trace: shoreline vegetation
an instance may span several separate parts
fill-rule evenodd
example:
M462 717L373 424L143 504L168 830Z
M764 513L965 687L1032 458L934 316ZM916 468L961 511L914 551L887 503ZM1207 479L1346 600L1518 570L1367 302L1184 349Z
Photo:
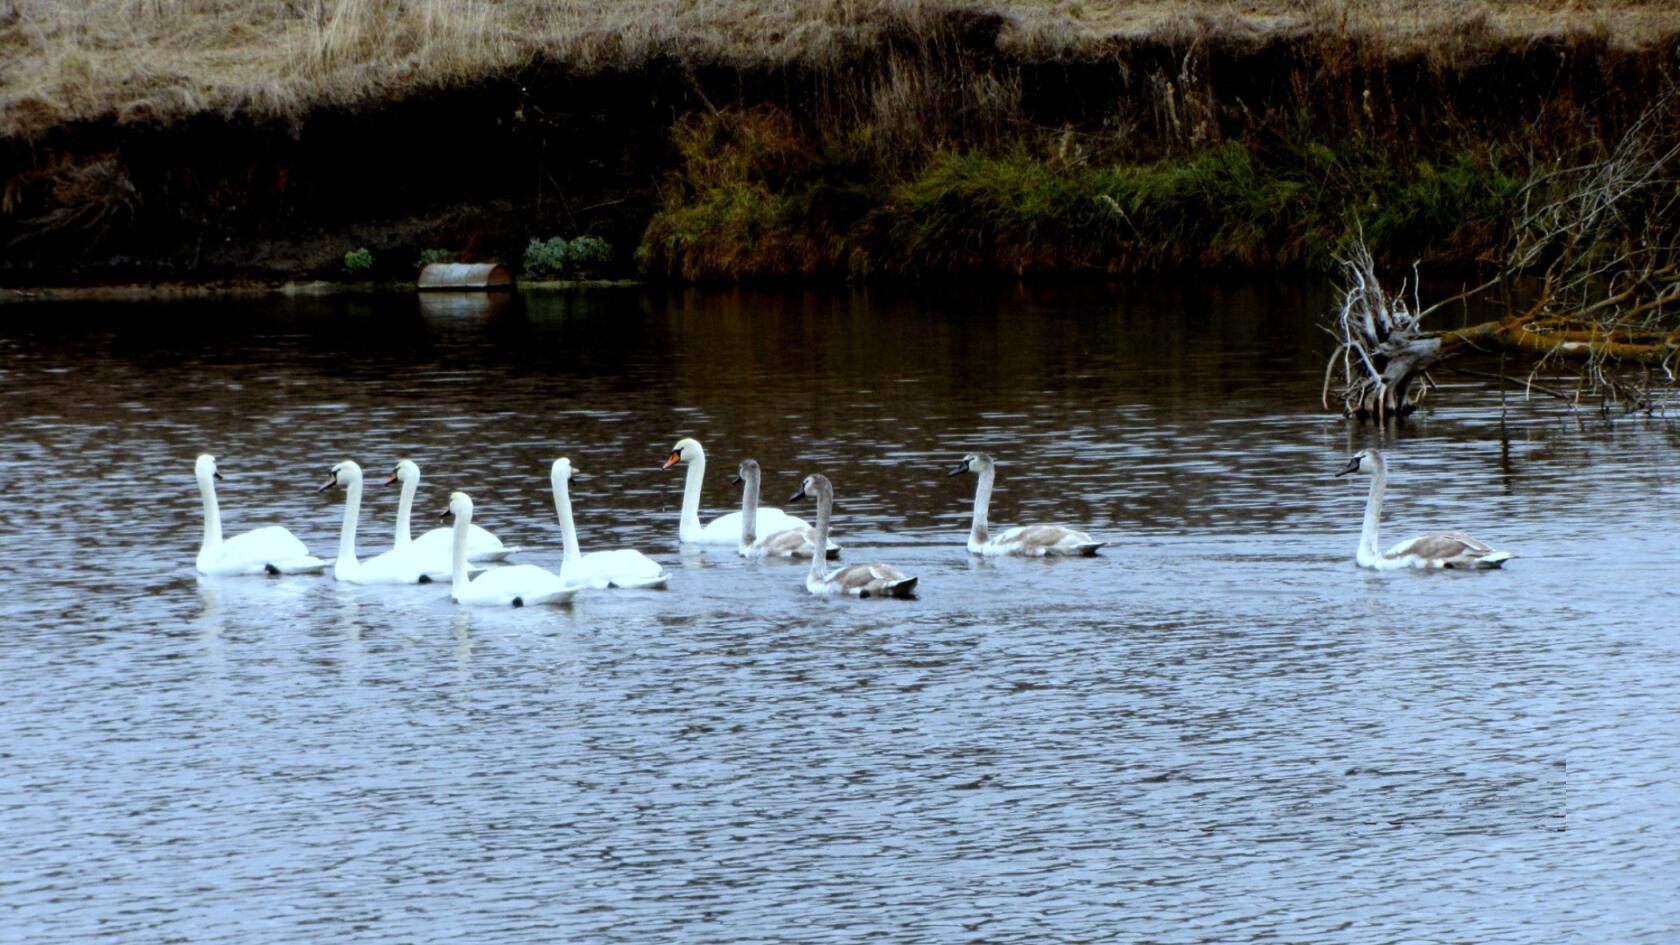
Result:
M844 0L782 4L577 0L0 0L0 285L273 284L345 279L346 253L373 260L357 280L410 281L420 258L498 259L516 266L533 240L594 238L612 248L605 276L687 280L848 279L1130 273L1191 269L1333 271L1342 249L1359 236L1382 267L1472 271L1495 264L1522 201L1555 169L1603 159L1656 102L1668 110L1663 134L1680 137L1680 10L1667 3L1353 0L954 2L943 0Z

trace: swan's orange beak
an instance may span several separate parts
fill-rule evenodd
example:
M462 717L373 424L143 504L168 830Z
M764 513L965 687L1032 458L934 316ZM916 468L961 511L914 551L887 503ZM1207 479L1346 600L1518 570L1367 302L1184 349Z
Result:
M672 451L662 465L661 469L667 469L681 461L681 457L680 453L676 451Z
M387 477L383 484L387 486L398 482L399 476L394 472Z

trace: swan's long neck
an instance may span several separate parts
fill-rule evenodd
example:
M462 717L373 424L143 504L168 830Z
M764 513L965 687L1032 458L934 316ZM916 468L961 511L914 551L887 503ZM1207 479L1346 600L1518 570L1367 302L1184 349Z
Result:
M467 562L467 546L471 517L469 510L456 515L453 527L452 571L452 597L459 598L468 585Z
M974 544L985 544L988 540L988 518L989 504L993 489L995 477L995 470L988 466L979 472L972 519L970 542Z
M338 566L348 565L353 566L357 563L356 544L356 534L363 489L363 483L359 480L352 480L346 489L346 504L341 531L337 561Z
M1378 536L1383 499L1386 483L1386 467L1379 464L1373 473L1362 527L1358 557L1362 560L1375 560L1381 556Z
M830 523L832 500L832 492L826 489L819 489L816 499L817 503L817 518L815 528L815 546L810 573L810 581L821 582L825 576L827 542Z
M698 535L701 529L699 517L699 506L701 487L704 475L706 462L703 450L696 446L694 450L694 458L687 463L686 481L681 513L680 528L681 535Z
M741 546L745 548L753 545L756 540L756 514L759 503L760 482L757 472L751 472L743 481Z
M198 479L203 505L204 519L201 555L213 554L220 548L223 539L219 511L219 506L213 479L210 475L199 475Z
M551 483L557 516L562 533L564 551L563 560L567 562L575 562L581 558L569 495L569 487L565 478L560 476L553 476Z
M405 547L411 543L411 513L418 485L418 477L402 482L394 536L394 547L398 549Z

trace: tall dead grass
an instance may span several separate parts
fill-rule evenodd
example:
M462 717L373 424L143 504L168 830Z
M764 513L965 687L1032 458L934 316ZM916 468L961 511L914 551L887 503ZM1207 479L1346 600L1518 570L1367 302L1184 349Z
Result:
M315 107L383 100L510 73L538 60L583 73L636 68L658 59L690 66L817 67L834 64L893 35L910 35L957 15L1001 19L996 51L1025 60L1110 56L1118 43L1206 35L1259 38L1331 29L1380 36L1391 54L1442 54L1467 37L1464 22L1498 38L1590 33L1630 47L1670 41L1680 33L1680 13L1671 4L1618 0L1581 4L1500 0L1012 0L983 5L970 0L519 0L0 0L0 138L35 139L64 124L108 120L124 123L168 122L206 113L294 119ZM939 97L911 87L928 70L905 67L900 81L871 91L871 96L907 96L925 102ZM968 90L979 97L1013 95L1005 84ZM921 120L884 100L877 110Z

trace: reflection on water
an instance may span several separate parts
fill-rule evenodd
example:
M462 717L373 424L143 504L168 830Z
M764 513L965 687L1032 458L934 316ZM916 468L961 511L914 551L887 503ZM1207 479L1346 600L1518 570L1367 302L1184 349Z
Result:
M1604 423L1512 401L1448 373L1418 422L1382 437L1318 413L1321 291L1207 284L920 292L597 291L546 296L13 307L0 312L0 461L15 552L0 558L4 627L0 892L24 941L409 941L449 936L502 941L1671 941L1680 936L1671 763L1680 748L1675 519L1680 438L1661 422ZM408 455L424 467L415 527L426 528L451 488L472 493L482 523L551 569L560 557L546 470L563 453L591 474L573 498L584 548L638 547L673 571L668 592L584 594L571 607L466 612L448 604L446 587L353 587L318 578L208 579L192 573L200 515L190 462L201 449L218 454L228 532L279 522L325 556L334 549L342 502L311 491L329 464L350 457L375 470ZM761 461L768 501L820 470L836 482L836 528L854 563L878 554L922 578L917 602L816 601L803 592L803 567L675 546L681 474L657 469L672 441L688 433L708 446L705 518L736 506L727 478L744 455ZM1430 528L1461 527L1522 555L1505 573L1372 575L1352 567L1365 483L1331 478L1349 451L1380 442L1394 463L1385 541ZM979 448L1000 457L994 524L1060 520L1115 542L1096 561L977 561L962 551L974 482L943 475L956 456ZM360 549L388 548L396 490L368 490Z

